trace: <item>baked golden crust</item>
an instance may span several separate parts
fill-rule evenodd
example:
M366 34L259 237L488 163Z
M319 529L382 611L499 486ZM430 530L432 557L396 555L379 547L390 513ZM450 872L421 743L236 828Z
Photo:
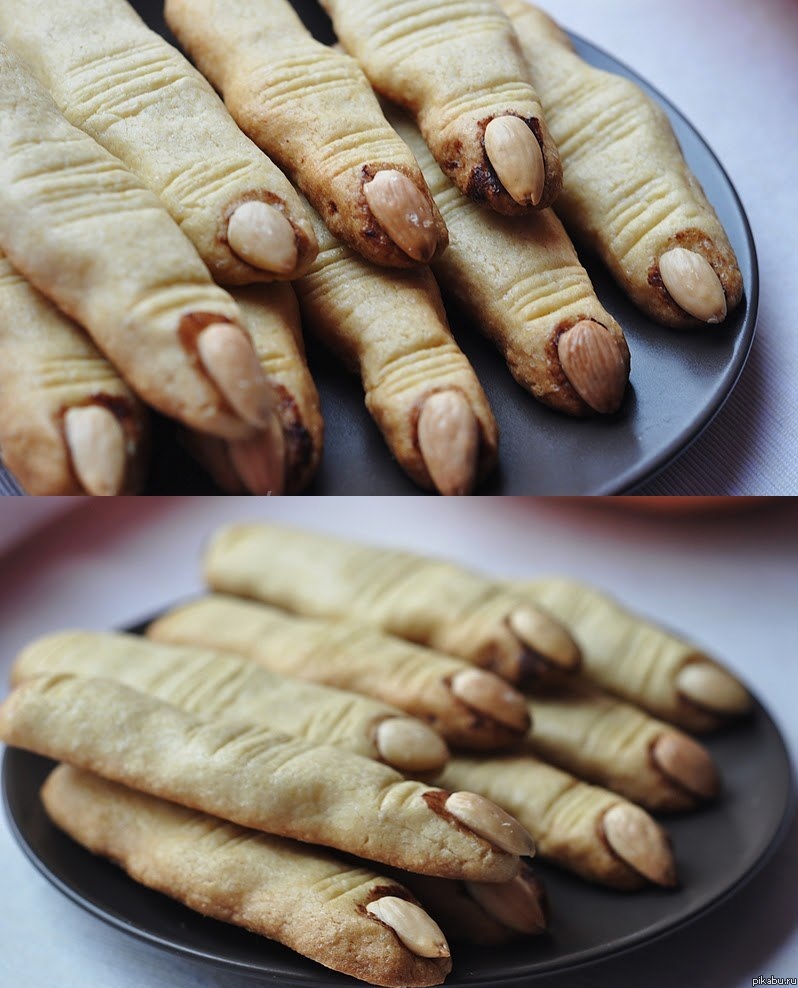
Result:
M584 675L605 689L643 707L654 715L691 731L702 732L712 730L727 722L730 716L746 712L751 702L743 686L696 645L625 609L608 596L570 579L549 579L529 583L519 582L512 585L513 589L544 607L567 625L582 647ZM692 701L679 689L679 678L692 665L719 671L724 678L724 691L733 690L734 705L726 711L712 702L711 690L702 705Z
M418 419L424 403L432 394L452 390L464 396L479 426L479 447L476 480L483 478L496 466L498 431L488 400L473 370L451 334L437 285L429 270L387 271L376 269L330 233L317 214L312 214L320 252L309 273L295 284L306 326L362 378L366 405L397 461L420 487L436 489L418 442Z
M607 814L618 807L630 808L637 817L646 815L646 824L657 837L656 854L662 879L658 884L674 885L674 865L660 828L639 808L604 789L586 784L530 755L506 755L480 759L461 757L452 758L438 781L442 784L466 787L487 797L515 816L534 838L538 854L590 881L629 891L644 887L647 876L621 856L608 839L603 821Z
M159 197L221 285L297 277L307 269L316 252L312 230L296 193L281 171L242 134L207 81L166 40L147 28L126 0L67 0L58 4L46 0L4 3L0 9L0 26L4 39L25 61L71 123L85 131L136 173ZM248 264L231 250L227 238L227 218L239 204L250 201L266 202L279 210L293 226L297 252L296 267L283 274L268 272Z
M677 305L664 286L658 260L671 248L683 247L705 258L721 282L729 312L739 303L744 288L735 255L717 215L687 165L666 114L631 81L589 66L574 52L566 36L546 14L522 0L499 0L499 4L513 23L560 151L563 168L563 189L556 208L574 236L598 253L621 287L646 314L657 321L676 328L691 329L704 324Z
M580 778L607 788L652 811L690 810L718 793L718 777L710 754L690 738L635 706L621 702L582 680L563 687L539 688L529 699L532 727L527 738L527 747L544 760L565 770ZM682 761L672 765L665 752L675 750ZM677 767L686 759L690 760L679 772Z
M135 493L141 483L146 449L147 415L128 387L80 329L21 276L0 251L0 445L4 461L29 495L76 495L86 493L73 467L63 429L63 416L68 409L97 403L112 410L126 438L126 466L122 493Z
M42 790L43 803L53 822L93 853L109 857L137 881L177 899L204 915L239 925L284 944L327 967L374 984L390 986L425 986L441 983L452 966L449 958L422 958L411 952L389 928L368 914L366 905L388 894L414 901L413 897L395 881L340 861L320 849L245 829L63 765L50 774Z
M311 745L270 729L240 722L208 722L164 702L112 681L57 674L28 680L14 690L0 707L0 736L4 741L69 763L131 787L258 830L333 847L409 870L451 878L505 881L518 871L520 859L477 835L444 808L450 794L405 779L389 767L336 748Z
M364 187L380 170L393 170L406 175L431 213L436 251L446 247L446 231L412 154L387 124L367 80L353 59L313 40L290 5L282 0L228 0L223 4L210 0L168 0L165 13L170 27L204 75L221 92L230 111L242 130L283 168L313 204L335 236L376 264L409 268L417 263L397 245L377 222L365 198Z
M550 661L560 672L578 667L578 652L570 650L571 638L538 610L534 615L539 622L538 646L509 626L519 606L529 607L526 598L487 578L450 563L413 554L347 542L317 533L261 524L240 524L217 531L205 552L204 567L206 580L214 590L263 601L296 613L325 618L351 618L419 644L463 658L472 663L499 671L506 678L518 681L529 675L548 675ZM550 646L557 635L557 648Z
M158 641L208 647L237 653L273 672L371 696L401 709L426 722L452 744L470 748L488 749L504 746L524 735L524 727L503 723L460 699L451 688L455 677L470 669L468 664L377 631L374 627L349 620L325 621L297 617L258 603L221 595L212 595L173 609L149 626L148 635Z
M382 760L376 737L377 726L388 719L417 724L396 707L356 694L282 676L227 652L189 646L166 645L134 635L65 631L34 640L16 657L10 678L15 685L33 677L58 673L112 679L205 719L228 720L265 725L317 745L331 745L377 761Z
M440 167L464 194L504 214L528 213L530 205L517 202L502 185L485 150L485 129L494 118L509 115L521 119L532 131L543 155L546 180L535 208L543 208L555 201L561 187L561 171L557 149L547 130L541 106L509 21L491 0L439 0L432 6L424 0L410 0L399 5L391 0L321 0L343 45L360 62L376 91L412 112Z
M0 44L0 244L14 266L65 313L87 329L96 344L140 397L162 412L198 429L231 438L248 438L256 431L236 414L202 368L195 352L197 334L210 323L239 323L239 312L231 297L213 284L200 258L155 197L117 159L64 119L51 99L11 52Z
M592 410L567 378L560 361L558 343L563 334L585 319L605 327L615 342L629 378L629 352L621 327L601 304L564 228L551 210L521 217L500 217L487 212L458 193L436 163L416 128L402 115L392 112L389 119L416 155L430 189L450 231L450 247L432 266L443 289L501 351L514 378L540 401L570 415L588 415Z

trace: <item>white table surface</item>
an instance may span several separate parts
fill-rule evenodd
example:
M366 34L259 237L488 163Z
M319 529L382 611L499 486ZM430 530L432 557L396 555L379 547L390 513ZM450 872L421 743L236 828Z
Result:
M163 498L62 501L70 514L27 536L0 556L0 673L5 677L15 652L33 636L62 627L110 628L124 625L200 588L198 560L201 547L215 527L230 520L264 517L453 557L498 575L564 573L608 588L634 608L659 616L717 654L750 683L777 719L795 759L798 755L795 701L798 694L798 503L770 501L759 511L701 519L658 518L621 513L587 500L486 498L447 502L418 498L327 499ZM12 840L4 817L0 824L0 986L34 988L246 988L253 981L155 951L100 923L57 892L34 870ZM745 988L755 976L798 977L798 824L794 823L772 863L727 903L686 929L637 951L572 973L535 980L539 987L576 986ZM0 504L0 531L15 532L37 502L27 499L7 499Z
M651 494L798 494L798 307L796 263L798 252L798 215L795 177L798 173L795 108L798 104L798 4L791 0L668 0L542 0L542 5L567 26L630 65L665 94L700 131L723 163L738 191L751 222L759 256L761 279L760 316L753 350L739 384L715 422L693 446L656 479L638 491ZM0 494L16 491L0 470Z

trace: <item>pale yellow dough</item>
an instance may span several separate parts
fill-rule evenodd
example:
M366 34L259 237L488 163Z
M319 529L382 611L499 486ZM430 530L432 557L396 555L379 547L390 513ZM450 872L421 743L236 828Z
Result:
M721 281L729 312L740 302L743 286L735 255L716 213L686 163L666 113L632 81L590 66L574 52L566 35L546 14L522 0L497 0L512 21L559 149L563 168L563 190L556 209L574 236L598 253L622 288L649 317L675 328L694 328L703 324L677 306L664 287L658 265L661 254L673 247L685 247L705 257Z
M0 5L0 33L53 96L64 116L121 160L156 193L221 285L273 280L279 276L248 265L227 244L227 218L243 201L258 200L274 205L292 223L299 258L295 270L279 277L295 277L306 271L316 252L311 226L294 189L277 167L241 132L207 81L163 38L146 27L127 0L9 0Z
M241 722L210 722L111 680L56 674L24 681L0 706L0 738L7 743L64 761L134 788L254 829L332 847L408 870L450 878L505 881L518 872L520 858L501 850L456 821L442 808L449 794L408 780L387 766L333 747L315 746L270 729Z
M68 409L96 401L112 409L127 438L127 463L124 493L136 493L143 477L147 427L146 413L129 388L91 342L84 332L21 276L0 251L0 448L5 464L29 495L75 495L86 493L75 475L63 433L63 416Z
M364 907L387 894L414 901L412 896L394 880L337 859L318 848L248 830L63 765L50 775L41 791L45 807L52 821L91 852L110 858L137 881L182 902L202 914L243 927L277 941L331 969L373 984L391 986L425 986L441 983L452 965L448 958L420 958L405 947L393 931L369 915Z

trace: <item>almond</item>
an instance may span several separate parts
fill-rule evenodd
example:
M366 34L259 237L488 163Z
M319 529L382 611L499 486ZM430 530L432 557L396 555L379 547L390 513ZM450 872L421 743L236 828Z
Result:
M492 119L486 127L484 137L485 151L489 161L501 183L514 201L522 205L536 205L540 202L545 184L545 164L541 148L533 132L522 118L511 115L505 115Z
M727 312L726 299L722 285L713 268L703 256L693 251L679 247L668 250L660 257L659 266L660 274L664 285L674 302L687 313L706 323L717 324L725 319Z
M615 412L620 406L628 380L628 360L617 340L604 326L591 320L581 320L559 337L558 352L563 372L578 395L594 410L603 414Z
M426 196L408 177L399 171L387 169L379 171L363 188L367 204L375 219L394 243L411 258L427 264L434 255L437 245L435 222L431 206Z

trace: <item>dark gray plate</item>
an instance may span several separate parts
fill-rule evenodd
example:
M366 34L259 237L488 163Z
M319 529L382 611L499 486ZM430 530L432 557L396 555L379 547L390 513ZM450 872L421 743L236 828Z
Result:
M766 710L759 703L747 721L705 740L723 775L723 799L709 808L664 820L673 842L681 883L680 889L620 893L590 885L540 861L535 864L548 889L553 915L549 936L493 949L454 944L454 967L447 986L508 985L546 972L566 970L640 946L681 927L731 895L764 864L787 829L794 805L792 772L784 741ZM324 987L359 983L321 967L261 937L203 917L160 894L136 884L114 865L85 851L49 822L37 793L53 762L11 747L5 751L2 785L6 809L15 838L32 862L59 890L102 920L153 945L281 985Z
M452 327L490 398L501 432L500 468L478 492L488 494L620 494L654 475L690 445L717 414L740 376L754 337L758 299L758 275L754 245L744 210L726 173L698 133L672 105L626 67L587 42L575 38L578 51L593 65L632 78L664 106L674 125L688 161L719 214L739 259L745 287L744 302L721 329L695 333L678 333L653 324L628 302L593 256L582 258L606 307L624 327L632 354L632 386L621 412L610 419L572 420L542 407L512 380L501 358L462 317L452 311ZM320 391L326 427L325 455L311 494L411 494L419 491L392 459L374 423L365 411L359 381L345 374L326 352L309 340L309 362ZM154 458L146 493L219 493L215 487L173 440L171 424L158 421ZM307 24L322 41L333 40L329 23L312 0L293 0ZM168 35L161 14L161 0L131 0L152 27Z

